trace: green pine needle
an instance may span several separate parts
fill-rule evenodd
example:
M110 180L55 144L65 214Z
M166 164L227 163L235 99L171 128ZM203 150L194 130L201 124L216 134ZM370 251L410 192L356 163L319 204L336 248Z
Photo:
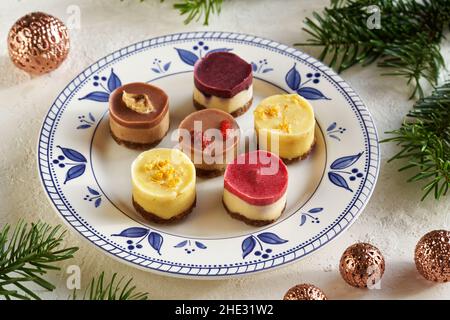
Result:
M147 300L148 293L144 292L136 292L136 286L132 285L132 278L131 278L125 282L124 277L122 277L117 281L117 273L114 273L109 281L105 282L104 273L103 271L98 278L93 278L90 283L88 287L85 291L83 296L83 300ZM72 298L76 300L76 291L74 291Z
M198 21L203 18L203 24L208 26L210 16L213 14L219 15L222 7L223 0L179 0L172 6L179 11L180 15L187 15L183 23L188 24L193 21ZM164 2L164 0L160 0L160 2ZM145 0L139 0L142 2Z
M7 224L0 231L0 296L8 300L13 299L40 299L37 293L28 287L32 283L52 292L56 287L44 278L49 270L61 270L55 263L72 258L78 247L64 248L62 244L66 231L61 231L61 226L52 227L45 223L40 222L29 225L21 220L11 233L11 226ZM123 277L118 280L115 272L109 281L105 281L103 271L98 278L93 278L82 299L97 300L147 300L147 293L137 292L131 278L125 282ZM72 298L76 299L75 291Z
M208 26L210 14L220 14L222 4L223 0L182 0L174 4L174 8L179 10L181 15L187 15L184 21L186 25L187 24L194 20L199 21L203 16L203 24Z
M27 287L30 283L34 283L43 288L50 291L54 290L55 286L42 277L47 274L48 270L59 270L55 263L72 258L74 253L79 249L75 247L62 248L62 243L65 231L60 232L61 226L52 227L45 223L39 222L30 226L22 221L18 222L11 235L11 229L10 225L4 226L0 232L0 295L9 300L10 298L23 299L40 299L37 294Z
M306 28L302 29L312 37L305 43L295 44L302 46L324 46L319 59L328 59L329 67L334 67L341 72L357 64L365 66L377 61L379 67L388 68L392 70L383 74L388 75L404 76L414 87L411 98L417 95L423 97L423 89L419 80L423 79L433 85L437 83L439 72L444 66L444 61L440 52L440 44L443 37L444 29L450 25L450 0L426 0L422 1L408 0L331 0L331 8L325 8L322 14L313 13L313 19L309 18L305 20ZM369 29L366 22L372 14L367 8L374 5L378 6L380 10L380 29Z
M450 186L450 82L449 82L435 89L431 96L423 98L416 102L413 109L408 115L409 119L405 121L400 129L388 132L387 133L394 136L381 142L396 142L400 146L401 150L388 161L402 159L406 159L407 164L399 169L399 171L411 169L415 170L415 174L407 182L412 182L423 181L425 184L422 189L424 191L423 200L430 194L433 193L436 200L446 195Z

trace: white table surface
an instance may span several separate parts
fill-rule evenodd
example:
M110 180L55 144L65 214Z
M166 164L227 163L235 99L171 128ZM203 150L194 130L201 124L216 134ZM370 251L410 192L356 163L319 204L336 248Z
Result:
M82 70L101 57L126 45L152 37L176 32L206 30L234 31L258 35L289 45L306 40L306 34L301 31L303 20L315 10L320 10L328 1L308 0L304 1L294 0L225 1L220 17L213 17L207 27L195 22L185 26L175 10L171 8L172 1L166 1L162 4L155 0L147 0L141 3L137 0L114 1L62 0L1 0L0 5L0 221L0 226L24 218L28 221L42 220L54 224L63 223L49 203L38 178L36 160L36 142L42 119L54 99L64 86ZM104 270L108 275L114 272L133 277L140 290L149 292L151 299L280 299L292 285L305 282L314 284L323 289L330 299L431 299L450 298L450 284L434 284L423 279L416 271L413 260L414 245L422 235L433 229L450 229L450 200L446 199L436 202L432 198L420 203L421 192L418 185L404 183L409 173L397 173L398 163L387 164L386 160L398 150L391 144L381 144L381 171L374 194L362 215L342 236L316 253L300 261L273 271L227 280L204 281L179 279L156 275L125 265L102 253L69 228L66 244L80 247L74 259L61 264L63 271L51 273L48 277L58 288L50 293L40 290L41 296L51 299L65 299L69 293L66 287L66 266L74 264L79 265L82 272L82 287L86 286L90 278ZM69 57L59 69L47 75L32 77L16 68L9 59L6 40L9 29L20 16L33 11L42 11L58 16L64 21L68 20L67 8L71 5L78 5L81 11L81 28L70 31L72 48ZM362 97L373 116L381 137L385 136L384 132L398 127L412 103L408 98L410 92L402 79L380 76L380 70L374 65L365 68L355 67L341 74ZM369 242L380 248L386 260L386 271L379 290L365 290L352 288L341 279L338 266L340 256L346 247L358 241ZM450 44L446 41L442 51L450 64ZM316 50L304 47L305 52L318 56Z

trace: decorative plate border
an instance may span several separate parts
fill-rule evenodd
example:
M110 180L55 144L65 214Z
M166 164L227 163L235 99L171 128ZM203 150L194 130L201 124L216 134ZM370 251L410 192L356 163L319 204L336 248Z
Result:
M65 221L81 234L89 241L118 259L144 269L177 276L189 276L195 278L213 278L252 273L271 269L299 259L317 250L336 237L352 224L357 216L361 213L368 201L373 191L378 174L380 158L377 132L370 114L360 98L348 84L330 69L315 59L297 50L276 42L259 37L245 34L226 32L187 32L158 37L136 43L116 51L99 60L87 68L68 84L55 100L45 117L39 136L37 157L39 172L42 184L55 208L63 217ZM359 114L361 119L360 123L365 131L365 151L368 158L366 164L367 175L363 184L346 208L332 224L310 239L291 249L287 250L281 255L259 262L215 266L209 265L205 266L163 262L159 259L145 258L141 255L128 252L105 236L99 233L81 217L77 215L54 180L50 168L50 163L52 156L49 152L49 142L54 136L54 129L58 122L57 118L59 113L65 104L77 90L77 87L99 70L104 69L108 64L140 51L172 42L185 40L189 41L197 39L205 40L209 39L224 40L261 47L290 57L300 62L307 62L325 74L333 84L349 103ZM304 212L301 220L313 217Z

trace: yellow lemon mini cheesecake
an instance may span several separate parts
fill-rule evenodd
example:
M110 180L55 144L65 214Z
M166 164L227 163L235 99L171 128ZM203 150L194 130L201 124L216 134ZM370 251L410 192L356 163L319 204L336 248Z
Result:
M195 168L188 156L178 149L157 148L141 153L133 162L131 168L132 188L133 204L136 210L145 218L151 221L159 223L172 222L180 219L190 213L195 205L196 199L196 177Z
M254 112L254 123L257 136L259 149L269 151L278 155L285 161L292 161L306 158L310 152L315 142L315 121L313 108L309 102L297 94L281 94L271 96L260 102Z

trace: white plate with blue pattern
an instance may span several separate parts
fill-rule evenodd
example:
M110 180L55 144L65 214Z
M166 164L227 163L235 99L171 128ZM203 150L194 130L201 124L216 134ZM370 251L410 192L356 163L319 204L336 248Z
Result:
M272 269L297 260L310 254L336 238L356 219L368 201L375 186L379 168L379 148L376 129L370 114L357 94L337 75L329 68L306 54L273 41L250 35L222 32L193 32L163 36L140 42L117 51L101 59L79 74L58 96L45 117L38 143L38 167L44 189L59 215L72 227L91 243L119 260L143 269L168 275L193 278L219 278L249 274ZM233 51L252 64L254 76L254 100L252 108L237 120L242 130L251 130L253 126L252 111L260 100L272 94L296 92L310 101L315 110L317 125L317 144L312 154L305 160L289 165L288 200L286 210L278 221L265 227L252 227L230 217L222 207L223 177L197 180L197 206L187 219L175 225L160 225L147 223L134 211L131 200L130 165L139 152L117 145L110 136L108 126L108 99L111 92L121 84L138 81L149 82L164 89L169 94L171 123L169 133L158 146L169 147L175 145L171 133L185 116L192 112L193 64L206 53L219 50Z

